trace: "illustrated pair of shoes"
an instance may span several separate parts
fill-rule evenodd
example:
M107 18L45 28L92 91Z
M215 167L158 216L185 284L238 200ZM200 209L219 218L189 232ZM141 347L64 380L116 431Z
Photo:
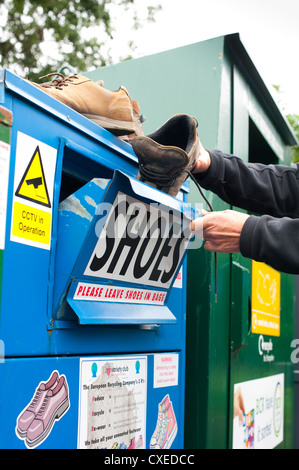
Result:
M59 376L56 370L51 375L47 382L40 382L36 389L33 397L29 404L20 414L17 419L16 433L21 439L25 439L25 443L27 447L35 447L45 440L49 434L56 420L59 420L69 407L69 397L67 381L64 375Z
M123 442L119 445L119 449L126 449L127 447L127 445Z
M177 432L177 425L176 418L174 412L173 407L168 394L167 394L162 401L158 406L158 416L155 430L151 438L150 443L150 449L169 449L171 446L176 436Z
M137 449L143 446L143 439L142 435L140 435L136 443L135 438L134 436L131 440L130 438L130 441L129 446L126 448L131 449Z
M126 448L129 449L135 449L136 445L135 447L135 438L134 436L131 440L130 438L130 442L128 447Z
M109 131L118 136L128 136L128 138L144 135L142 127L143 118L140 113L140 108L138 102L130 97L127 89L123 85L116 91L111 91L105 88L102 80L95 82L88 78L82 75L72 75L67 77L57 72L55 72L40 78L54 77L51 82L38 84L39 83L29 82L33 85L46 93L89 119Z

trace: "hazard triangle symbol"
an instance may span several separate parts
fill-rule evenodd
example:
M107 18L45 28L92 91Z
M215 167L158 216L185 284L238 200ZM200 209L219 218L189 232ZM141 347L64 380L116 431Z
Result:
M43 168L40 152L39 146L37 146L23 176L15 193L15 195L25 199L29 200L47 207L51 207L51 205L48 192Z

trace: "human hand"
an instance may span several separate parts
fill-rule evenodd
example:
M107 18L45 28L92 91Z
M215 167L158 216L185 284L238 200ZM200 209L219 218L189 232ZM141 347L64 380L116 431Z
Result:
M239 423L242 424L243 420L243 415L245 412L245 408L243 396L240 388L239 386L234 395L234 418L237 417L239 418Z
M190 227L191 231L194 231L196 236L206 241L204 247L208 251L228 253L240 252L240 237L243 226L249 215L239 212L231 210L227 210L216 212L209 212L201 210L203 217L198 218L191 222Z
M209 166L210 168L211 160L210 155L208 151L204 149L200 141L199 143L199 152L197 160L192 171L192 173L200 173L208 170Z

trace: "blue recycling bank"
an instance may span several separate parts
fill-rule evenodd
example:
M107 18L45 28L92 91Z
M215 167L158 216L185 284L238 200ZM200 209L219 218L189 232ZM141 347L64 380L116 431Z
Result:
M194 211L186 202L187 185L183 186L179 198L173 198L137 180L138 164L131 146L10 72L3 70L1 74L0 95L0 177L2 182L0 192L0 270L1 274L0 335L0 448L166 449L183 447L184 419L186 276L184 259L190 238L187 221L194 216Z

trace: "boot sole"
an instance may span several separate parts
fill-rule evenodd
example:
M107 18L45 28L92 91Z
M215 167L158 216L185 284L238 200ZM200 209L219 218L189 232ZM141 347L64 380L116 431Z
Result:
M94 116L96 115L82 113L83 116L94 122L98 125L112 132L117 135L125 135L127 134L136 132L136 124L133 122L124 121L109 119L111 118L106 118L99 116Z

